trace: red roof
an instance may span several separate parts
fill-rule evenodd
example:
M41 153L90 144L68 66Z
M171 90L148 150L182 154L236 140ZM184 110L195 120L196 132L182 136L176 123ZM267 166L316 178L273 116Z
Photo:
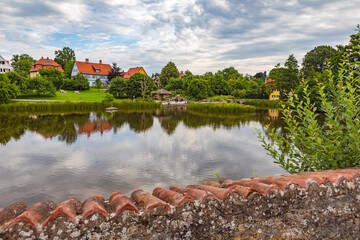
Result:
M30 72L38 72L38 70L44 68L45 65L47 69L51 68L55 68L61 71L61 72L65 72L64 71L61 66L61 65L57 63L53 60L48 58L46 59L42 57L42 58L32 65Z
M130 68L124 76L125 79L127 79L131 77L133 75L137 73L140 73L138 72L142 69L145 73L146 74L145 70L141 67L137 67L135 68Z
M83 62L75 61L75 62L80 73L84 74L99 75L108 75L112 68L110 64L95 63L87 62ZM98 71L98 72L96 71L97 69Z

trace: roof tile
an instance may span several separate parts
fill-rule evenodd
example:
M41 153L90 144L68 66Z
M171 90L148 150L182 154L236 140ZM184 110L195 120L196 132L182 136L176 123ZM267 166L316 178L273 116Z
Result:
M27 206L28 205L24 202L17 202L5 208L0 211L0 226L11 220L21 214L26 210Z
M93 214L98 213L102 214L103 216L107 218L109 215L105 208L104 201L105 203L105 201L104 197L98 194L95 194L89 198L83 203L82 210L82 216L81 221L83 221L88 217Z
M198 189L189 188L183 189L175 185L170 187L170 190L185 194L185 193L192 197L195 200L214 199L216 199L215 195L210 192Z
M166 202L173 206L177 207L182 205L185 203L190 202L194 202L194 199L186 193L182 194L178 192L157 187L153 191L153 195Z
M128 210L137 212L138 214L138 210L137 207L133 204L129 198L122 194L118 192L115 192L111 194L109 202L111 210L115 215L114 217L118 216L118 215L124 211Z
M170 207L167 203L160 199L140 189L139 189L132 191L131 197L137 204L147 212L149 212L151 209L156 208L162 206L170 210Z
M49 223L51 221L59 217L64 217L68 219L75 224L75 219L77 215L77 213L80 209L81 203L77 197L70 197L70 198L66 200L56 207L56 209L50 213L50 216L45 220L43 224L43 228L45 228Z
M86 62L75 61L75 63L80 73L84 74L95 75L108 75L112 68L111 65L107 64L94 63ZM99 72L96 72L96 70L99 70Z
M47 59L41 58L41 59L37 61L37 62L33 64L30 70L30 72L36 72L40 69L41 69L45 66L51 68L57 68L59 71L64 72L61 65L57 63L53 60L51 59Z
M229 189L219 188L220 187L215 187L208 185L190 185L186 187L188 188L192 188L199 189L213 193L216 197L217 198L221 200L226 197L227 197L230 192L230 190Z

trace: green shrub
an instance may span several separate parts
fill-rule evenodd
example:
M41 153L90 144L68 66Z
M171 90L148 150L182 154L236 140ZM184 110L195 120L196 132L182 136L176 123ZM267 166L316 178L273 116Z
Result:
M242 113L255 112L256 108L252 106L246 105L238 105L226 103L189 103L191 104L187 105L187 110L199 112L214 113Z
M247 100L249 101L245 101L244 104L249 105L255 106L261 108L281 108L282 103L278 101L262 100Z

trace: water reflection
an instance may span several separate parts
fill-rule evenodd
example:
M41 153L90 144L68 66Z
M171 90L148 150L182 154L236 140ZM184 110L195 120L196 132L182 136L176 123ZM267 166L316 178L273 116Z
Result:
M24 200L30 204L39 201L51 199L59 202L72 195L78 196L83 200L94 193L103 194L106 198L114 191L120 191L128 195L137 187L150 192L156 186L169 187L172 183L182 186L199 183L207 179L213 179L212 172L218 171L222 177L233 178L251 177L254 170L258 176L284 173L263 150L255 135L255 127L266 131L265 126L269 124L276 128L281 128L281 120L272 118L268 110L260 111L254 114L245 114L234 116L226 116L206 115L187 112L182 109L163 109L155 112L75 113L50 114L46 113L20 114L0 114L0 165L0 208L17 200Z

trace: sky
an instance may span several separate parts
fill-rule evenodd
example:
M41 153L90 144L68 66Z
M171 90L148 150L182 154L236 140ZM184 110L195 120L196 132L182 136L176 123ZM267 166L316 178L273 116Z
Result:
M339 44L347 44L350 35L355 33L356 26L360 23L360 0L289 0L285 1L275 0L129 0L65 0L61 1L45 0L0 0L0 54L9 61L13 54L27 53L36 59L43 57L55 58L54 52L68 46L75 51L77 60L82 61L89 57L90 62L117 63L125 72L130 67L143 66L148 74L159 72L170 61L174 61L179 70L189 70L194 74L202 74L209 71L214 72L232 66L241 73L253 75L258 72L269 71L278 63L283 65L289 54L294 54L300 64L306 52L320 45L329 45L334 47Z

